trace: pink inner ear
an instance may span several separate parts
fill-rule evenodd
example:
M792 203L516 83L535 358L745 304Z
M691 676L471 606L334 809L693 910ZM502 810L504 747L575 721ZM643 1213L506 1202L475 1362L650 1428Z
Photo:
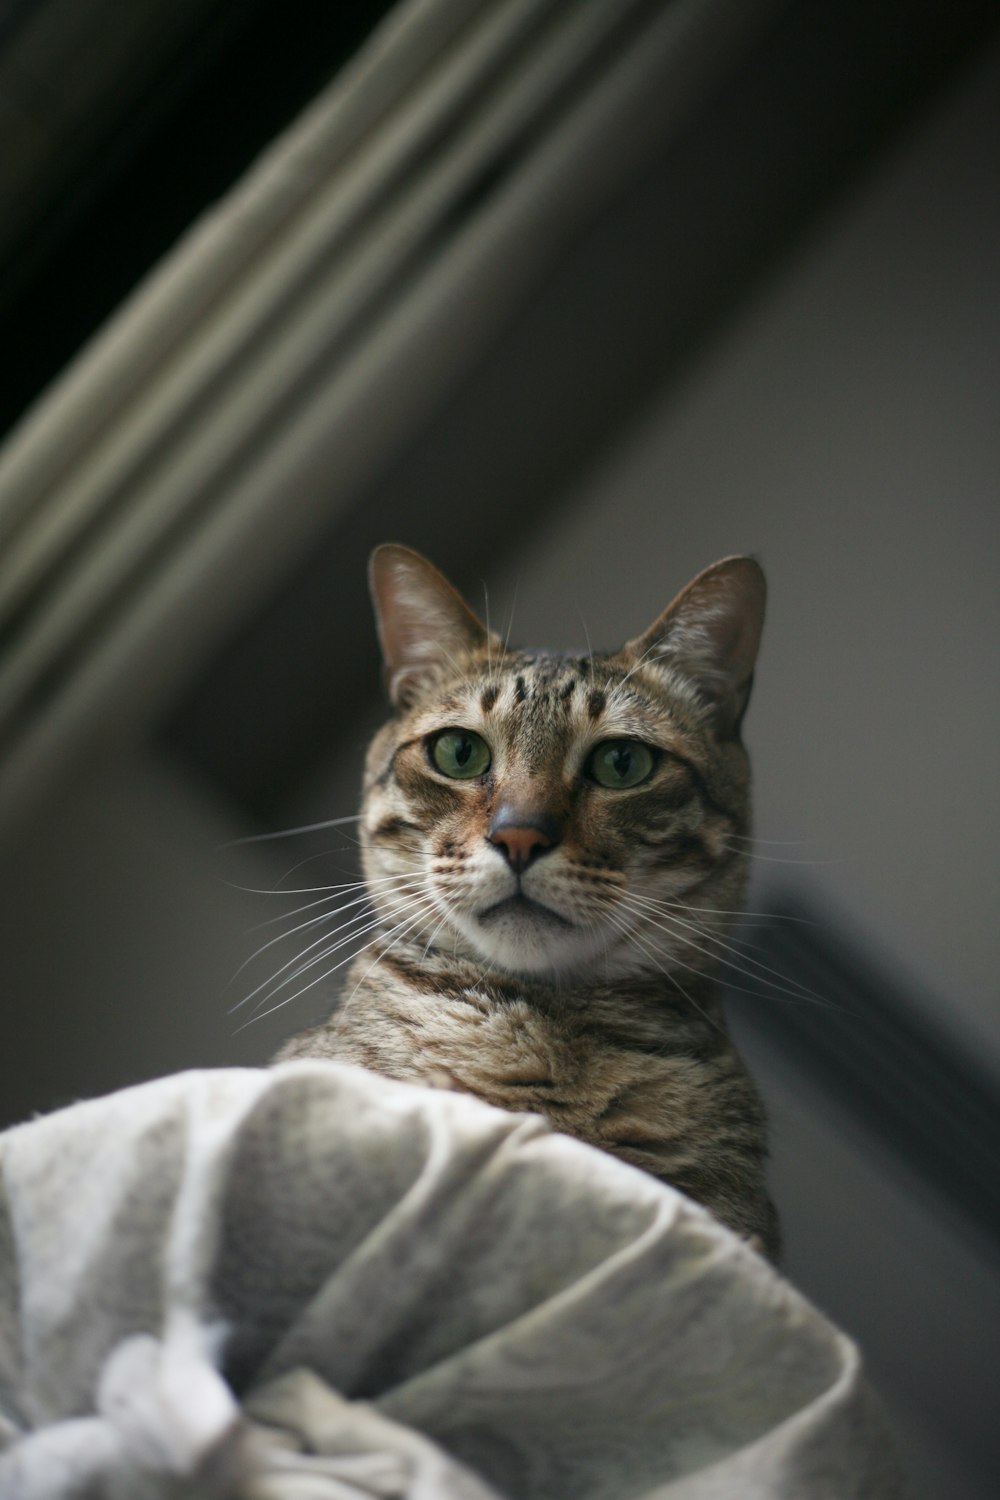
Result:
M451 660L487 644L487 632L457 591L432 564L415 551L395 544L388 544L375 549L370 564L370 583L378 631L389 682L390 695L394 703L403 703L419 678L435 665Z
M753 618L748 616L741 599L722 590L708 591L706 598L692 612L695 625L702 632L708 654L718 670L723 670L741 680L753 666L759 639L759 627L755 632Z
M662 661L688 676L716 706L730 724L737 722L745 707L761 635L767 590L762 570L752 558L733 557L716 564L699 574L677 597L644 635L626 648L651 661Z

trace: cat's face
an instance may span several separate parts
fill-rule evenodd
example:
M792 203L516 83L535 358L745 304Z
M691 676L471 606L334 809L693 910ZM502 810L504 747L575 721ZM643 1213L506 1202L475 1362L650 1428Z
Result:
M505 650L429 563L404 547L387 546L373 557L373 592L395 716L377 735L369 752L362 826L365 869L373 899L402 937L469 957L503 972L556 979L599 970L602 977L679 965L700 971L710 967L712 934L739 902L745 875L749 774L737 728L747 699L763 612L763 575L750 559L731 559L700 575L648 632L614 654L581 657Z

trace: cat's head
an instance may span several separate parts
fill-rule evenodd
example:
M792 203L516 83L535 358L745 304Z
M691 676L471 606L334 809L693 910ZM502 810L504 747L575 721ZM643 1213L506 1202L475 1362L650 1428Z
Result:
M749 557L730 557L701 572L645 632L614 653L577 655L512 650L485 628L447 580L419 554L392 543L375 549L371 563L371 587L394 717L375 736L367 760L362 828L365 871L373 898L401 937L473 958L506 973L558 978L596 971L616 975L680 965L701 972L713 966L713 937L743 895L749 815L749 766L738 732L750 690L764 613L765 585L760 567Z

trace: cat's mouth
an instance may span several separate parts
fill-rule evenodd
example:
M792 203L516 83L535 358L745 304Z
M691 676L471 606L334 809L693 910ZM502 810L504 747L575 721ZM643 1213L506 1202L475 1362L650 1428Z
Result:
M549 907L526 896L520 892L497 903L478 914L479 921L484 924L491 925L495 922L526 917L547 922L564 930L572 928L574 924Z

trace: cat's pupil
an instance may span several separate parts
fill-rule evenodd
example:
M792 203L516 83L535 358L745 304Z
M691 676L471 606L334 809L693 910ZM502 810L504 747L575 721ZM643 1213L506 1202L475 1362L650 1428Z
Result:
M460 766L464 766L469 759L472 753L472 741L467 737L462 737L457 743L454 753L456 763Z
M615 772L621 779L625 779L629 773L632 758L631 751L627 746L619 746L613 752L613 764Z

